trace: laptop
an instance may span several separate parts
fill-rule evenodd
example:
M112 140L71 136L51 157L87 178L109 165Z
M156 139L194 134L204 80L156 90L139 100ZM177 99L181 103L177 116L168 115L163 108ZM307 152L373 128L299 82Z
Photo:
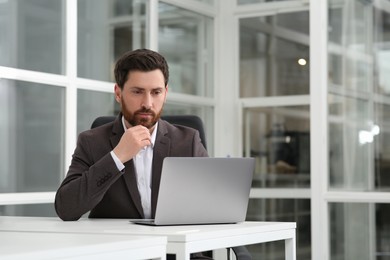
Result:
M166 157L163 162L162 172L159 192L155 215L154 219L131 220L131 222L138 224L153 225L182 225L235 223L245 221L247 210L255 163L254 158L238 158L184 157Z

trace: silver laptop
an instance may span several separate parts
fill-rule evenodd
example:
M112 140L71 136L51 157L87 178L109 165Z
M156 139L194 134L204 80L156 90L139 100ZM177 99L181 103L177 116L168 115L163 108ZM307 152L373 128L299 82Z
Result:
M245 221L254 169L254 158L222 158L200 157L168 157L164 159L158 199L156 208L155 219L151 220L133 220L131 221L138 224L157 225L180 225L203 224L235 223Z

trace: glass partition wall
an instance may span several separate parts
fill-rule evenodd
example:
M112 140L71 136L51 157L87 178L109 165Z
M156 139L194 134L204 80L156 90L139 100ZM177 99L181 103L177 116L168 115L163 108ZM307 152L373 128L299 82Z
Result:
M1 1L0 6L0 134L0 195L5 199L0 201L0 215L23 215L24 211L53 213L52 204L39 204L43 193L46 201L52 203L45 192L55 190L63 177L65 161L65 142L66 90L63 78L65 74L65 28L64 1L59 0L49 1L41 1ZM17 201L14 197L22 193L30 193L37 194L37 210L32 210L31 197L25 197L23 201ZM42 75L47 75L46 80L42 80Z
M299 6L294 12L287 11L273 15L262 15L260 9L258 16L239 18L239 82L240 100L242 104L243 138L243 155L254 157L256 161L256 166L251 197L248 209L248 220L267 221L291 221L297 223L297 259L310 259L311 255L310 246L311 241L310 198L309 190L310 186L310 123L309 98L309 69L310 65L309 48L309 16L308 7ZM269 243L258 247L249 247L255 259L284 259L284 243Z
M329 173L328 178L329 194L335 194L333 201L329 203L330 253L330 259L388 259L390 255L389 241L390 233L390 222L388 218L388 208L389 198L390 173L388 166L390 162L390 156L388 142L390 128L389 121L390 68L389 64L390 38L390 6L388 1L340 1L328 0L328 7L328 112ZM354 193L354 203L345 199ZM360 227L358 232L355 227Z
M116 59L124 52L139 48L149 48L157 50L165 56L170 67L170 76L168 98L163 114L196 114L204 121L209 153L213 155L214 107L214 55L214 17L216 13L212 0L183 3L179 6L154 0L16 0L0 2L0 112L1 119L0 136L2 147L0 153L0 215L54 215L53 206L54 193L66 173L79 133L90 128L92 122L98 116L119 114L119 107L114 98L114 80L113 71Z
M389 17L390 8L388 1L326 0L310 2L311 30L314 35L309 35L309 10L299 4L304 1L238 1L239 59L239 92L242 109L243 135L243 155L256 157L256 169L248 212L248 219L297 221L297 259L388 259L390 255L388 244L390 235L389 222L386 217L390 199L388 175L389 156L387 142L389 103L387 81L389 73L388 59ZM260 248L250 248L259 258L268 256L272 259L283 259L283 244L268 244ZM309 67L320 71L309 71ZM327 24L322 23L325 17Z
M224 1L202 0L15 0L0 2L0 141L0 215L55 216L52 205L54 192L65 174L79 133L89 128L93 120L99 115L116 115L119 110L113 96L113 65L121 53L134 48L157 48L168 60L171 70L168 99L163 114L196 114L204 120L209 154L219 156L226 155L251 156L257 160L247 220L274 221L293 221L297 223L297 259L349 260L356 259L383 260L390 258L390 223L388 215L390 200L390 130L389 29L390 7L387 0L364 1L360 0L246 0ZM248 247L255 259L284 259L284 243L269 243Z

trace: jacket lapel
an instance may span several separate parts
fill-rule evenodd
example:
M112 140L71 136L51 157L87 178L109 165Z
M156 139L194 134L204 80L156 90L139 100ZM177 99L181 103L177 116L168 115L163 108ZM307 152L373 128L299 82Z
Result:
M125 173L122 175L124 179L129 192L132 199L140 215L144 218L143 208L142 207L141 200L137 185L136 173L133 161L132 159L124 164L125 166Z
M164 158L169 156L171 139L167 135L168 132L165 121L159 120L155 144L153 150L152 174L152 190L151 194L152 198L151 197L152 209L152 217L154 218L155 214L159 189L161 177L161 173L163 161Z
M125 173L122 175L132 200L134 203L140 215L144 218L143 208L142 207L141 200L137 185L136 174L134 164L132 159L124 164L125 166ZM112 129L112 136L110 137L110 141L113 149L119 143L120 139L124 133L124 130L122 122L122 114L119 114L118 118L116 119Z

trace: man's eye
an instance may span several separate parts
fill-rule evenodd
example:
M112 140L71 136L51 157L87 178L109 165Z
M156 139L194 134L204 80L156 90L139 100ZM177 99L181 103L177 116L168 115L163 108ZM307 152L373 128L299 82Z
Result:
M133 90L131 91L132 93L137 95L142 93L142 91L138 90Z
M154 95L159 95L163 92L160 90L156 90L151 93Z

